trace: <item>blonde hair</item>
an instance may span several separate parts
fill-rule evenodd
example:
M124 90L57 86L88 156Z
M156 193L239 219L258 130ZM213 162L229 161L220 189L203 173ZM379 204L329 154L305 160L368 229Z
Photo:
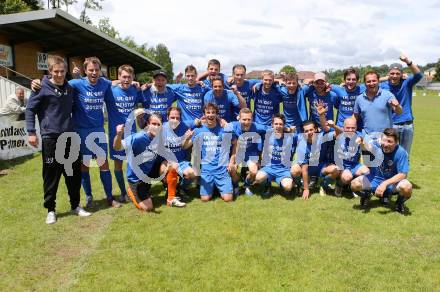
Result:
M61 64L63 64L65 69L67 70L67 64L64 58L61 57L57 55L53 55L48 58L48 65L49 63L48 70L51 71L52 71L54 65Z
M101 61L96 57L88 57L90 58L86 58L83 64L84 71L85 70L86 70L88 65L91 64L96 64L100 67L98 68L101 69Z

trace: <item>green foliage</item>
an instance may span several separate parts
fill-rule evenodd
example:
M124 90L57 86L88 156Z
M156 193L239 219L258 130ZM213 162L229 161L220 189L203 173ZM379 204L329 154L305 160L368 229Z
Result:
M291 73L295 73L297 72L294 66L290 65L286 65L282 67L279 72L282 73L280 72Z
M435 67L436 73L433 78L433 81L440 82L440 59L439 59Z
M22 12L29 11L32 9L22 0L3 0L5 1L0 1L0 14L8 14Z
M87 16L86 12L88 9L97 11L102 10L102 7L100 3L101 2L105 1L103 0L85 0L83 5L83 9L81 12L80 16L80 20L90 25L92 25L92 22L88 15Z
M65 6L66 12L68 12L69 6L70 6L78 2L78 0L61 0L62 4Z
M102 32L103 32L113 38L118 39L119 39L119 33L110 23L110 22L109 18L104 18L99 20L97 28Z
M172 83L174 75L173 70L173 64L171 60L170 53L167 47L163 44L159 44L154 47L149 47L147 43L141 44L142 45L137 44L132 36L127 36L122 38L116 28L111 25L109 18L104 18L99 21L97 28L111 37L121 42L131 49L133 49L142 55L156 62L162 66L167 75L169 83ZM151 82L152 78L152 72L139 72L139 74L136 74L136 79L143 83L147 82Z

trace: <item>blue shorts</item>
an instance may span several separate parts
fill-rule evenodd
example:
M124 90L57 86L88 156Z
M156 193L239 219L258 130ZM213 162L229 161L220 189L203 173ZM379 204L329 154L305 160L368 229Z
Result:
M281 185L281 180L285 178L291 178L290 170L288 168L282 167L278 167L264 166L259 170L267 174L267 178L269 182L275 181L277 184Z
M178 171L179 176L183 178L183 173L186 169L191 167L191 165L189 161L183 160L185 161L178 162L178 168L177 173Z
M321 162L317 165L319 166L309 166L308 169L308 173L309 177L313 177L311 176L317 177L321 177L323 176L322 171L322 169L328 165L328 163L322 162Z
M359 163L355 165L347 165L349 164L344 165L344 171L346 170L350 171L353 177L355 176L357 171L364 165L360 163Z
M364 190L370 191L374 193L379 185L384 181L387 179L375 176L374 173L371 173L363 176L363 182ZM386 190L384 193L388 195L392 194L396 187L395 183L387 186ZM367 179L369 183L369 184L364 180Z
M79 134L81 139L80 152L83 160L89 160L84 158L84 156L92 156L89 158L106 158L108 153L108 149L107 138L103 126L98 128L78 128L74 130ZM96 143L97 149L89 149L86 144L86 138L93 133L98 134L103 142L99 142L99 140L96 136L92 141Z
M109 130L109 137L110 149L109 154L110 152L110 158L113 160L117 160L122 161L127 159L125 150L122 150L118 151L113 148L113 142L116 135L117 134L113 131Z
M218 173L214 174L208 173L202 173L200 181L201 186L200 187L200 195L205 196L212 195L214 190L214 186L217 187L221 195L228 194L232 194L233 190L231 178L227 172L223 173Z

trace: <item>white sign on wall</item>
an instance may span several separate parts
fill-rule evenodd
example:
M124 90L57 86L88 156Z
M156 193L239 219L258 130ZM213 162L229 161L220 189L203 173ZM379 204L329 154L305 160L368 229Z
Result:
M2 45L0 43L0 64L4 66L13 66L12 53L12 49L10 46Z
M48 59L49 55L46 53L42 53L38 52L37 55L37 69L40 70L48 70Z
M24 120L20 121L11 121L11 119L7 117L0 117L0 160L8 160L19 157L29 155L38 151L42 149L40 145L37 149L27 144L28 137L27 136L26 125ZM39 141L41 141L41 138L39 134L39 127L36 122L37 133Z

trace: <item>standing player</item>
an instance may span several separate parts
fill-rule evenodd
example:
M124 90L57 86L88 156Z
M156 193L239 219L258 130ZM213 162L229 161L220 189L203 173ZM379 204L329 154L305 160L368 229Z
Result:
M348 118L353 116L355 101L357 96L361 94L365 91L365 84L358 84L359 78L359 72L354 68L345 69L343 74L344 82L344 86L332 85L330 90L335 93L336 97L334 105L337 109L337 114L336 125L342 127L344 124L344 120ZM362 122L360 119L357 126L358 130L362 130Z
M249 196L253 195L253 194L250 188L254 181L259 168L259 158L261 150L261 137L266 133L266 128L251 121L253 120L252 111L248 108L242 108L239 113L239 120L228 124L225 128L225 131L232 133L233 145L228 171L231 176L234 188L234 194L238 196L238 186L240 177L237 173L238 166L242 163L242 168L246 167L249 170L244 182L245 190L245 194Z
M166 173L167 193L167 206L183 207L187 204L181 201L179 197L176 197L176 190L178 183L178 177L179 175L182 181L188 182L195 179L195 173L190 163L187 159L187 149L190 145L190 141L193 134L193 131L188 128L185 124L181 122L181 110L176 107L170 107L168 110L168 122L164 123L162 128L164 139L165 147L171 150L174 154L177 160L178 161L163 161L161 167L161 173ZM180 183L183 189L185 183Z
M385 128L379 144L377 141L370 143L363 142L363 146L370 152L375 148L382 152L384 156L383 160L379 167L375 168L370 174L358 177L351 182L351 187L353 191L359 192L360 197L361 207L367 207L369 201L372 193L381 198L388 197L394 193L398 193L398 198L396 202L395 210L400 213L405 213L405 207L404 202L410 198L412 194L412 184L406 179L409 171L409 166L408 155L404 148L398 145L398 133L396 129L390 128Z
M262 74L263 83L261 89L256 90L256 92L251 95L254 100L254 121L258 124L270 127L272 122L273 115L279 113L279 106L282 101L282 97L278 90L271 85L274 83L274 76L273 72L269 70L265 70Z
M246 66L242 64L234 64L232 71L232 78L228 84L230 86L236 85L237 90L240 94L246 101L246 107L251 110L251 101L252 97L251 95L253 86L261 81L256 79L245 80L246 70ZM239 111L235 111L235 116L238 116Z
M85 211L79 206L80 200L81 176L81 163L79 157L71 164L71 173L66 172L67 166L63 165L56 156L56 149L58 138L64 133L73 132L73 121L71 116L74 101L73 88L69 85L65 79L67 68L65 60L58 56L53 56L49 61L49 67L50 79L46 77L43 79L41 89L38 93L33 92L29 100L26 111L26 126L29 136L28 140L30 145L37 147L38 143L35 126L35 115L37 115L39 122L42 141L42 151L43 165L42 169L43 177L44 199L44 206L48 212L46 219L46 224L52 224L56 222L56 215L55 211L56 203L56 195L61 174L65 177L65 181L70 201L72 212L82 217L90 216L92 214ZM74 143L71 137L66 143L62 149L63 157L67 159L74 155L73 147Z
M220 62L216 59L212 59L208 61L207 71L200 75L197 79L197 81L202 80L206 87L211 89L212 87L212 79L215 77L220 77L224 82L225 88L229 88L228 82L228 78L222 73L220 73Z
M157 112L161 114L163 122L167 120L167 110L176 100L176 96L173 90L167 87L167 77L166 73L161 71L154 72L153 79L154 81L152 86L143 90L142 92L144 97L143 105L145 109L148 109L152 112Z
M109 140L111 144L116 135L116 125L125 124L129 115L134 111L137 105L143 101L142 93L132 84L134 76L134 69L129 65L123 65L118 68L118 74L119 84L115 86L112 86L113 100L110 102L116 105L108 108L108 124ZM118 151L111 147L110 148L110 157L114 162L114 171L115 177L121 192L120 202L126 202L126 191L122 166L123 162L126 158L125 150ZM133 123L132 133L136 133L136 125Z
M212 86L212 90L207 92L204 97L204 104L212 103L218 106L219 112L219 117L223 119L227 122L230 122L237 119L234 115L234 108L246 108L246 102L237 90L235 85L232 87L232 91L224 89L224 81L219 76L211 78Z
M112 180L108 164L107 155L107 151L108 147L104 129L104 123L103 106L105 101L108 110L111 111L110 107L115 107L111 89L111 82L101 77L101 63L99 59L95 57L85 58L84 69L87 76L79 79L73 79L68 82L74 88L75 98L73 117L75 123L76 131L81 136L81 154L83 163L81 167L82 175L82 183L86 196L86 206L90 206L93 199L89 170L90 160L96 157L100 171L100 178L106 194L108 204L115 208L121 207L119 203L113 199L112 190ZM98 139L98 143L94 141Z
M323 103L326 108L330 109L327 111L326 118L328 120L334 120L333 110L336 98L336 94L332 92L327 92L327 78L325 74L321 72L319 72L314 75L314 83L313 81L314 90L310 90L306 95L309 102L309 112L310 119L314 121L318 125L320 120L316 108L317 104Z
M388 81L380 82L380 88L388 90L392 92L402 107L402 114L393 113L393 127L397 129L399 134L399 143L407 152L410 155L414 132L414 127L413 123L414 117L412 111L412 98L414 86L423 78L423 74L420 70L418 66L408 59L407 55L401 54L400 59L403 62L407 64L413 74L404 80L402 77L402 65L395 63L390 66Z
M282 94L283 112L286 119L286 127L290 127L294 126L298 132L302 131L302 123L308 119L307 112L305 97L305 89L299 86L298 82L298 78L297 74L293 73L288 73L284 75L284 78L286 86L279 87Z
M177 107L181 109L182 113L181 118L183 123L185 123L189 128L193 128L200 125L200 121L203 115L203 99L206 92L210 90L208 89L210 88L204 87L197 83L197 72L196 68L192 65L188 65L185 69L185 77L187 81L187 84L172 84L168 86L173 89L176 95L177 101Z
M378 133L382 133L385 128L389 128L393 126L392 117L392 111L400 115L402 112L402 108L398 101L392 93L386 90L379 88L379 73L372 71L365 73L364 80L366 87L366 91L357 97L356 98L353 114L357 121L362 120L363 124L363 131L367 134Z
M209 201L212 197L215 186L219 191L223 201L228 202L233 200L233 191L231 178L228 173L227 166L230 144L229 145L224 129L218 124L218 109L215 104L209 103L204 105L204 114L206 118L206 123L199 128L195 129L192 141L194 145L194 149L200 148L201 153L195 153L193 156L201 154L201 164L200 193L202 201Z
M280 185L286 194L291 192L293 185L293 180L290 171L289 172L292 159L295 152L297 141L297 135L284 133L285 120L284 115L278 113L273 116L272 121L272 128L266 135L264 146L262 167L258 172L256 176L255 183L259 184L264 183L269 184L273 181ZM265 192L264 196L268 196L270 192L270 186Z

